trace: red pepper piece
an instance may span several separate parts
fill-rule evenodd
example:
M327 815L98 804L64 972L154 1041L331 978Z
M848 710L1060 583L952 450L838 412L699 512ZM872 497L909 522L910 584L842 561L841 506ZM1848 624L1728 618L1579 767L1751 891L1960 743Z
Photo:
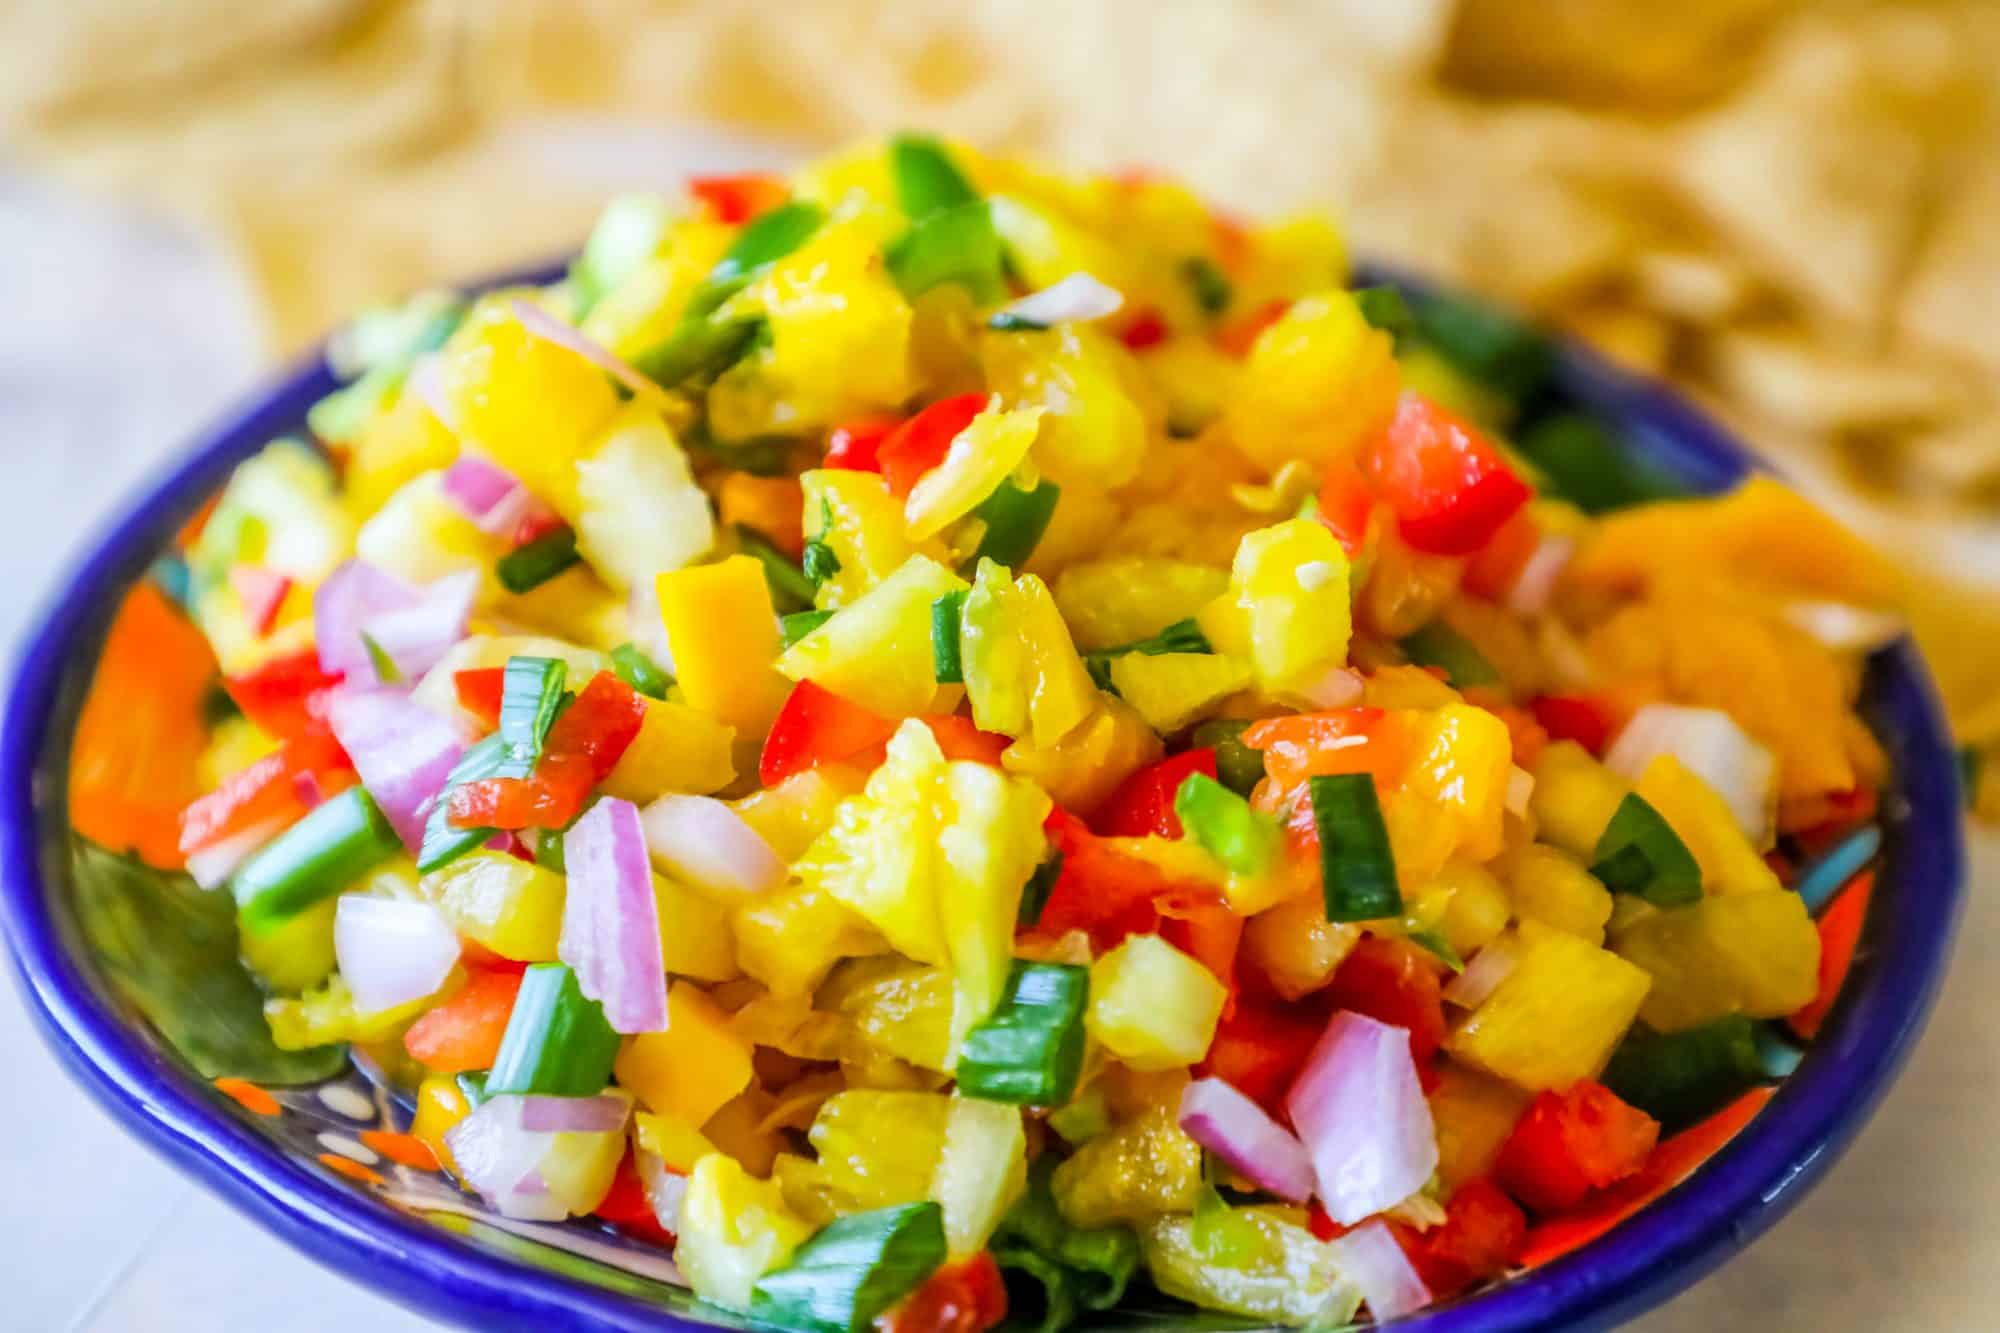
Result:
M1242 359L1247 356L1262 333L1286 313L1290 303L1285 301L1273 301L1218 328L1214 335L1216 343L1233 358Z
M885 744L895 731L894 723L809 681L796 684L775 719L766 739L759 767L760 782L768 788L792 775L825 763L846 760Z
M1167 338L1169 331L1161 312L1152 307L1145 307L1135 312L1133 317L1120 334L1121 341L1131 350L1140 351L1158 345Z
M1413 549L1435 555L1466 556L1484 547L1532 495L1526 484L1513 472L1495 446L1473 426L1417 394L1405 393L1386 432L1361 450L1360 465L1372 487L1397 515L1401 536Z
M981 1333L1000 1324L1007 1316L1007 1292L997 1263L989 1251L982 1252L937 1270L901 1303L875 1320L875 1327L883 1333Z
M411 1057L437 1073L457 1073L490 1068L496 1059L523 977L516 971L474 970L466 986L418 1019L405 1034L404 1044Z
M316 650L310 648L270 660L249 672L224 679L224 688L245 716L268 734L285 740L323 727L324 694L344 678L339 674L329 674L321 668Z
M1090 825L1101 836L1140 837L1154 835L1177 839L1183 836L1182 824L1174 809L1174 799L1182 783L1193 773L1202 773L1212 779L1217 778L1216 753L1213 747L1198 747L1135 772L1124 781L1091 816Z
M731 225L744 223L785 202L789 195L788 187L780 178L760 173L746 173L734 175L692 177L688 183L689 193L709 206L717 221Z
M1445 1222L1424 1233L1398 1231L1398 1239L1435 1299L1443 1299L1507 1272L1514 1265L1526 1240L1527 1220L1521 1208L1489 1180L1479 1179L1463 1182L1447 1201Z
M1232 991L1228 1006L1234 1007L1234 965L1245 921L1215 894L1203 890L1183 889L1158 896L1154 904L1161 918L1158 932L1163 940L1201 963Z
M629 1149L621 1160L609 1191L597 1207L595 1215L629 1234L662 1246L672 1246L675 1242L674 1235L661 1226L645 1193L632 1153Z
M1531 1104L1501 1150L1495 1169L1496 1179L1514 1198L1540 1214L1557 1213L1575 1207L1591 1192L1629 1177L1642 1167L1658 1141L1659 1125L1653 1118L1627 1104L1600 1084L1586 1080L1563 1092L1545 1091Z
M1350 559L1359 554L1366 541L1370 521L1378 500L1352 460L1341 459L1329 464L1320 491L1316 516L1335 536Z
M1281 1114L1283 1099L1325 1028L1325 1018L1311 1006L1303 1007L1240 996L1233 1012L1224 1015L1198 1073L1223 1079L1274 1114Z
M1349 1010L1410 1031L1412 1055L1420 1067L1425 1066L1443 1043L1445 1024L1439 975L1421 948L1402 940L1365 933L1337 970L1322 996L1333 1008Z
M601 782L610 775L643 726L646 713L646 700L612 672L599 671L551 726L544 748L545 756L580 757L587 761L596 781Z
M299 736L224 780L219 787L190 803L180 815L179 847L183 855L198 852L271 820L290 822L305 814L310 807L353 784L355 777L345 754L328 732L318 731Z
M581 812L597 780L590 760L585 755L545 753L530 778L486 778L454 788L447 801L447 817L453 827L464 829L485 828L515 830L528 828L565 829Z
M504 694L505 667L493 667L457 671L453 677L456 696L460 706L477 717L490 728L497 727Z
M1817 993L1812 1001L1788 1018L1789 1025L1802 1038L1809 1041L1814 1038L1837 999L1852 962L1872 894L1874 877L1871 871L1862 875L1835 897L1817 923L1821 946Z
M955 715L925 716L919 719L930 729L946 759L976 762L998 767L1003 753L1014 742L1007 735L980 730L970 718Z
M1523 508L1506 521L1488 542L1472 555L1465 568L1462 585L1467 592L1492 602L1504 601L1540 543L1540 532L1529 512Z
M823 466L829 469L881 472L882 468L879 453L881 445L902 424L900 419L887 417L861 418L838 426L830 432Z
M1587 695L1543 695L1532 701L1532 709L1536 719L1552 740L1572 740L1595 755L1602 755L1619 725L1619 720L1601 698Z
M920 478L943 461L953 440L986 406L988 396L974 393L936 401L905 422L881 442L878 452L881 470L892 494L905 498Z

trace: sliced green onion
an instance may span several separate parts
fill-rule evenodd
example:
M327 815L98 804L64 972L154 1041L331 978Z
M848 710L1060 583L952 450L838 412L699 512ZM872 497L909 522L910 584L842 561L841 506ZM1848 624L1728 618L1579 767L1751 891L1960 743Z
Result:
M565 525L503 555L496 564L496 573L503 586L512 593L523 594L553 579L580 561L575 530Z
M638 693L657 700L665 700L674 679L635 643L627 642L613 649L610 656L613 669L618 678Z
M1693 855L1661 814L1637 793L1626 795L1596 845L1590 872L1615 893L1632 893L1660 906L1684 905L1701 899L1701 870Z
M1245 798L1204 773L1194 771L1185 778L1175 794L1174 809L1186 835L1235 874L1252 877L1265 874L1280 851L1283 840L1281 826L1272 816L1252 809Z
M775 548L769 540L755 530L739 525L735 529L741 552L755 557L763 567L767 583L771 590L775 609L784 614L812 607L816 585L809 575Z
M975 568L980 560L987 559L1017 570L1030 556L1047 530L1060 497L1060 487L1049 481L1041 481L1033 490L1025 490L1008 479L972 512L985 526L981 541L969 564Z
M825 211L813 203L795 200L772 208L746 223L720 261L712 268L690 300L690 314L707 315L777 261L793 253L815 233L825 221Z
M378 681L385 686L404 683L404 675L392 657L372 635L362 630L360 637Z
M936 212L978 201L980 195L953 162L942 144L927 136L903 134L893 138L890 145L890 164L899 204L906 215L914 221Z
M1449 684L1458 689L1502 684L1501 677L1491 664L1470 641L1443 620L1438 618L1400 641L1400 647L1414 665L1443 669Z
M1397 348L1402 350L1417 331L1415 317L1399 288L1383 285L1354 290L1351 294L1364 318L1371 326L1391 334Z
M1103 1311L1118 1305L1141 1262L1141 1249L1133 1230L1123 1226L1083 1230L1065 1222L1054 1200L1050 1179L1058 1163L1057 1154L1045 1153L1030 1167L1028 1189L1002 1219L989 1246L1003 1273L1023 1277L1027 1282L1008 1281L1010 1327L1038 1329L1038 1333L1055 1333L1076 1323L1078 1310Z
M402 841L367 791L356 785L325 801L251 857L235 874L232 886L244 926L253 931L271 928L320 900L343 891L358 878L401 850Z
M308 409L306 423L314 438L324 442L343 443L353 440L387 404L404 383L407 366L398 363L373 368L351 383L320 399Z
M1600 1081L1620 1098L1659 1121L1666 1134L1706 1118L1767 1077L1756 1039L1757 1024L1743 1015L1732 1015L1695 1028L1664 1034L1636 1028L1616 1049Z
M1206 314L1213 316L1219 315L1227 309L1233 297L1233 286L1225 273L1214 262L1202 256L1188 258L1181 266L1181 275L1191 288L1197 303Z
M1088 969L1080 966L1015 960L1005 993L995 1012L966 1033L956 1072L961 1095L1014 1104L1060 1106L1074 1094L1084 1055L1084 1015L1088 998Z
M567 676L567 667L562 659L514 655L505 663L498 728L512 764L523 770L522 777L533 771L549 731L561 708Z
M977 303L997 301L1006 296L1004 253L986 201L976 200L934 212L915 222L910 231L890 246L886 256L890 272L905 295L912 299L937 286L955 282L968 288Z
M485 1088L488 1095L521 1094L585 1097L597 1095L607 1086L620 1043L597 1001L584 996L571 968L558 962L537 964L527 968Z
M764 1275L755 1283L749 1312L753 1321L801 1333L862 1333L883 1313L916 1288L945 1261L947 1252L942 1211L938 1204L927 1200L837 1218L799 1248L786 1266Z
M1544 474L1550 494L1574 503L1585 512L1595 514L1679 495L1682 489L1626 449L1601 422L1581 414L1565 413L1541 419L1517 438L1520 453Z
M1213 719L1198 726L1191 735L1192 745L1197 748L1213 748L1216 753L1217 775L1222 784L1240 795L1248 796L1266 774L1263 753L1243 744L1240 738L1251 722L1243 719Z
M939 684L964 683L960 647L960 639L963 605L968 594L966 590L958 590L943 595L932 604L931 639L934 667L934 677Z
M1546 339L1527 324L1487 303L1429 292L1412 300L1417 328L1425 341L1465 375L1519 403L1546 381L1554 366L1554 352Z
M613 198L605 207L578 258L570 266L568 278L576 298L578 319L608 293L657 254L674 219L665 201L654 195L631 194Z
M683 434L682 441L688 450L709 456L722 466L762 477L789 476L796 441L786 436L764 435L729 441L717 440L703 420L697 420Z
M1128 653L1155 655L1182 653L1213 653L1213 648L1195 620L1190 618L1170 624L1153 637L1085 654L1086 668L1100 689L1112 691L1110 668L1112 660Z
M723 319L707 316L685 320L661 341L636 353L629 362L635 369L663 387L672 388L695 379L718 373L743 357L765 324L760 318Z
M815 630L835 614L833 609L793 612L780 618L784 646L788 648Z
M1465 963L1441 929L1434 927L1418 927L1407 931L1408 938L1444 963L1454 974L1465 971Z
M475 781L502 776L526 776L510 764L506 743L496 731L470 746L454 766L427 819L417 861L420 873L431 873L491 839L496 831L491 829L460 829L449 822L448 797L455 788Z
M1319 841L1326 917L1329 921L1346 922L1372 920L1400 916L1403 907L1393 854L1371 774L1316 775L1308 779L1309 796Z
M1064 862L1064 854L1057 850L1040 864L1025 883L1017 913L1017 926L1031 928L1037 926L1055 885L1060 877Z

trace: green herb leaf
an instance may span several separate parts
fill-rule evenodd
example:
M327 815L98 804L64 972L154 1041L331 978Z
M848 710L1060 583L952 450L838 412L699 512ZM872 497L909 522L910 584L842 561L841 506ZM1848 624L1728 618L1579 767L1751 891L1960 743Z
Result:
M1400 640L1400 647L1414 665L1443 669L1449 684L1458 689L1503 684L1500 675L1471 642L1441 618L1430 622L1414 633Z
M74 836L71 846L71 897L81 931L94 959L118 996L144 1016L168 1046L202 1078L233 1077L278 1086L313 1083L338 1073L347 1063L346 1047L333 1045L289 1052L275 1046L263 1014L264 995L240 959L235 903L229 895L203 891L186 875L162 871Z
M1014 1104L1058 1106L1068 1101L1076 1087L1084 1052L1084 1014L1088 998L1088 969L1078 966L1017 960L1012 965L1005 994L993 1014L973 1027L964 1038L956 1071L961 1095Z
M788 648L818 628L835 614L833 609L796 612L786 615L780 620L784 646Z
M323 802L256 853L236 872L231 885L246 929L259 930L273 926L326 897L341 892L361 876L403 849L401 839L364 788L356 785Z
M569 966L561 963L541 963L527 968L485 1089L489 1095L508 1093L585 1097L598 1094L608 1084L621 1039L608 1023L598 1002L585 996Z
M947 1253L940 1205L922 1201L837 1218L796 1251L787 1265L760 1278L754 1288L749 1315L755 1320L800 1333L859 1333L926 1279L943 1263Z
M1030 928L1037 926L1055 885L1060 878L1064 862L1064 853L1056 850L1038 866L1025 883L1017 915L1017 925Z
M967 566L975 569L980 560L987 559L1017 570L1030 556L1047 530L1060 497L1060 487L1046 479L1027 491L1008 479L973 511L973 516L985 524L981 542Z
M613 669L618 678L640 694L659 700L665 700L673 683L672 678L643 649L628 641L613 649L610 656Z
M1636 792L1625 796L1596 845L1590 872L1615 893L1632 893L1662 907L1694 903L1701 898L1701 870L1693 855L1661 814Z
M805 577L815 589L841 571L841 564L836 554L830 546L818 539L806 543L803 551L802 568Z
M1252 877L1264 874L1278 855L1283 841L1281 826L1272 816L1252 809L1245 798L1204 773L1194 772L1185 777L1174 797L1174 810L1187 836L1235 874Z
M1308 791L1319 840L1326 914L1328 921L1353 922L1400 916L1403 907L1394 860L1372 775L1362 773L1312 776L1308 780Z
M1225 273L1214 262L1203 256L1196 256L1183 261L1180 274L1190 287L1199 306L1207 315L1216 316L1226 311L1233 297L1233 286Z
M575 531L566 524L506 553L496 564L496 574L502 585L513 594L523 594L553 579L581 560Z
M1191 735L1192 746L1215 749L1218 777L1224 786L1241 795L1248 796L1265 774L1263 753L1244 744L1240 738L1251 722L1241 719L1213 719L1198 726Z
M1554 366L1554 353L1548 341L1533 328L1489 303L1429 292L1412 300L1417 328L1426 343L1467 376L1519 403L1546 382Z
M1518 437L1518 450L1544 475L1548 492L1594 514L1681 495L1681 488L1624 448L1602 423L1580 414L1565 413L1544 418Z
M940 684L964 683L960 646L960 637L963 606L968 593L962 589L943 595L932 604L931 638L934 666L934 678Z

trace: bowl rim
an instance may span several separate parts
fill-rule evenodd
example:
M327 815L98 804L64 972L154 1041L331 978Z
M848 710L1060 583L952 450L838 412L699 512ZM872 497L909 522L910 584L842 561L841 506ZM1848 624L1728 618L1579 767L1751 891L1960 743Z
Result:
M63 877L45 862L47 813L63 804L44 773L68 664L97 646L115 590L141 575L172 533L242 460L273 437L299 429L306 407L338 385L316 349L136 491L73 562L20 647L0 734L0 911L15 975L42 1036L74 1079L123 1127L294 1248L416 1310L484 1328L551 1321L586 1330L697 1330L715 1326L640 1299L493 1254L306 1165L226 1108L138 1037L87 976L51 900ZM1869 984L1845 995L1801 1065L1758 1116L1686 1181L1589 1244L1505 1284L1393 1323L1408 1333L1524 1333L1532 1328L1606 1328L1682 1291L1777 1222L1830 1167L1869 1118L1919 1037L1939 991L1963 903L1965 858L1956 765L1941 709L1918 652L1906 639L1885 649L1871 676L1907 811L1888 840L1879 877L1903 886L1894 911L1873 921ZM1555 384L1579 406L1611 424L1644 456L1696 491L1714 491L1765 465L1699 409L1666 385L1622 369L1571 340L1555 335ZM462 289L550 281L562 268L540 265ZM1376 267L1357 277L1424 290L1425 282Z

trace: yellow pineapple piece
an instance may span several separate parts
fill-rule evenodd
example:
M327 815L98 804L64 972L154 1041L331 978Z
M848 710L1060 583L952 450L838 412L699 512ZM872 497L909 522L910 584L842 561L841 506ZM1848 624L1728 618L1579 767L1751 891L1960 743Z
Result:
M1492 994L1448 1036L1447 1051L1465 1063L1533 1091L1566 1088L1578 1080L1597 1077L1638 1014L1653 981L1645 970L1566 932L1525 920L1518 928L1516 967Z
M1804 1006L1817 993L1820 944L1818 933L1799 895L1782 890L1714 895L1689 906L1660 910L1613 934L1612 948L1650 975L1653 983L1640 1016L1658 1031L1679 1031L1737 1012L1762 1019L1786 1016Z
M1134 935L1092 965L1086 1027L1092 1038L1129 1066L1141 1070L1158 1070L1194 1064L1208 1051L1228 992L1211 971L1155 935Z
M1359 443L1387 425L1394 411L1399 381L1389 335L1370 326L1350 295L1342 291L1326 291L1294 301L1283 316L1262 332L1253 346L1224 419L1232 440L1246 455L1271 471L1295 457L1319 464L1349 454Z

